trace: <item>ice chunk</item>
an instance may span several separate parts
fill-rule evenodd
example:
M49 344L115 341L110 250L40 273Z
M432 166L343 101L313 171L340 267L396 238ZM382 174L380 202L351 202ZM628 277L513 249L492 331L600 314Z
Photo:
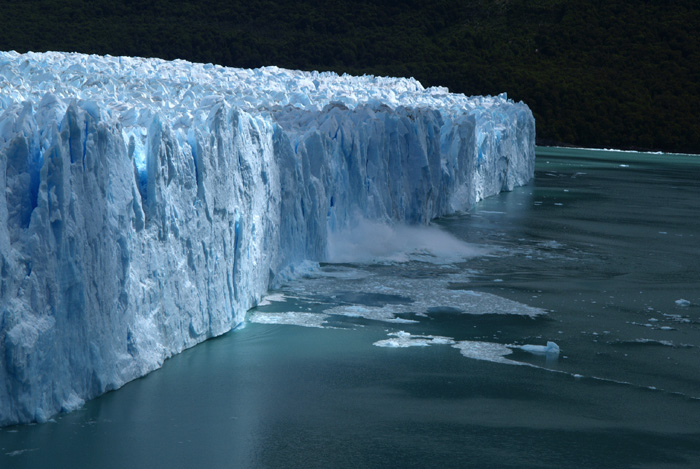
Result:
M685 307L690 306L691 302L687 300L683 299L680 299L675 301L675 304L681 307Z
M329 316L325 314L304 312L287 312L281 313L255 312L248 316L248 321L260 324L272 324L293 325L307 327L323 328L326 321Z
M427 335L413 335L404 331L400 331L395 333L389 333L388 335L394 338L381 340L374 343L373 345L380 347L402 348L418 346L423 347L433 345L450 345L455 344L454 339L448 337Z
M548 341L545 346L539 345L523 345L518 347L527 352L535 354L557 355L560 353L560 349L558 345L554 342Z
M618 340L610 343L617 345L651 345L658 346L675 347L675 345L672 341L642 338L631 340Z
M325 310L326 314L367 319L392 323L417 323L418 321L395 316L398 312L391 306L374 307L370 306L348 305L341 306L338 306Z
M281 293L273 293L275 294L270 294L265 296L258 304L257 306L268 306L272 304L274 302L284 302L286 299L285 295Z
M455 289L455 284L465 284L468 278L462 274L436 274L428 278L424 276L412 279L411 266L391 265L391 275L383 275L345 266L339 266L328 272L328 265L315 276L302 279L284 288L286 294L295 294L299 297L312 301L317 296L336 298L352 289L354 299L353 303L365 303L361 305L340 305L329 307L324 313L367 318L375 320L404 321L413 321L409 319L401 319L396 316L407 314L457 313L480 315L511 315L535 317L547 314L544 310L489 293L470 290ZM338 282L338 278L344 278L346 282Z

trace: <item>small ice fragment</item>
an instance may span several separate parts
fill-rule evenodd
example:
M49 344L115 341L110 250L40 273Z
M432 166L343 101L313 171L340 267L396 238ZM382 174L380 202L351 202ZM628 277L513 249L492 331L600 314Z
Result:
M248 321L252 323L265 324L292 325L307 327L325 328L324 324L329 316L326 314L319 313L297 312L267 313L255 312L248 317Z
M468 358L496 363L516 365L527 365L524 363L511 360L504 357L511 354L511 349L515 346L509 346L496 343L473 341L461 341L454 344L453 347L459 349L461 354Z
M444 337L437 336L432 338L431 343L431 344L442 345L451 345L455 343L453 339L445 337Z
M627 168L630 166L626 164L620 164L619 167L623 168Z
M560 349L558 345L554 342L548 341L546 346L536 345L524 345L519 347L525 351L530 353L537 354L557 355L560 353Z
M286 301L286 298L284 294L280 293L273 293L275 294L270 294L262 298L262 299L258 304L257 306L267 306L272 304L272 302L282 302Z
M417 346L424 347L432 345L452 345L456 343L452 338L439 336L421 335L413 335L404 331L387 334L396 338L380 340L372 344L379 347L402 348Z
M675 301L675 304L679 306L684 307L690 306L690 301L684 299L680 299Z

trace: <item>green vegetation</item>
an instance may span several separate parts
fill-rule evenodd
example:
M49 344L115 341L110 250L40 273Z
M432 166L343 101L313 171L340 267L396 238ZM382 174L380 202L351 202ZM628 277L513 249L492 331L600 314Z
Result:
M180 0L91 0L1 0L0 5L0 49L24 52L54 50L116 55L151 56L243 67L270 65L311 70L333 70L339 73L414 76L426 86L439 85L468 94L495 94L506 91L512 99L525 101L535 113L539 143L565 143L583 146L633 148L700 153L700 3L694 0L621 1L617 0L438 0L431 2L375 0L362 0L313 2L309 0L206 0L196 3Z

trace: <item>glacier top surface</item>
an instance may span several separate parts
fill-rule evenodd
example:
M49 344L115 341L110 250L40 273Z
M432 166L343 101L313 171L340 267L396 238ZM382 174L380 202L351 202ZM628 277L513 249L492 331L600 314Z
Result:
M260 113L287 106L308 110L320 110L330 103L339 102L350 108L365 104L374 106L435 108L445 112L459 114L508 103L505 94L494 97L472 97L451 93L444 87L424 88L416 79L341 75L331 72L308 72L284 69L273 66L250 70L187 62L182 60L169 61L149 58L115 57L55 52L22 54L12 51L0 53L0 112L18 103L30 102L37 108L53 108L60 113L74 99L95 103L103 119L115 119L125 127L144 127L156 113L176 126L188 127L207 117L212 108L223 101L251 113Z

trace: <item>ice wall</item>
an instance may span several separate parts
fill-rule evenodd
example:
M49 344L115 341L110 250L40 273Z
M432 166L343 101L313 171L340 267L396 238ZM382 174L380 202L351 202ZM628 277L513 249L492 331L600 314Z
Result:
M440 88L425 89L415 80L292 71L269 67L253 71L175 61L89 56L77 54L0 53L0 411L0 425L45 420L57 412L75 409L87 399L116 388L160 366L167 357L236 326L272 283L292 277L301 261L324 259L328 233L349 226L357 216L390 222L424 223L440 215L466 209L484 197L526 182L534 172L534 121L527 106L507 100L505 96L468 98Z

